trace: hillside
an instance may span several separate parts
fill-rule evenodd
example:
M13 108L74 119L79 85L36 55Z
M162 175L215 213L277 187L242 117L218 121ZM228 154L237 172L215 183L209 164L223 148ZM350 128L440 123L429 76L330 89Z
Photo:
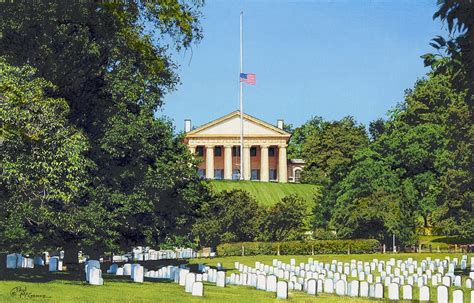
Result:
M299 195L307 201L309 206L313 206L313 196L317 189L317 185L305 184L283 183L264 182L246 181L233 181L215 180L210 182L211 186L217 191L221 191L235 189L241 189L246 191L256 198L261 205L268 206L272 205L286 196L295 193Z

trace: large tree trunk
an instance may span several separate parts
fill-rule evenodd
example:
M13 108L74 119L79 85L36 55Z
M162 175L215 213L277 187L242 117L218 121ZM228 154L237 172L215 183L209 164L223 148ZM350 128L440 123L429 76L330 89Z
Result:
M79 271L80 269L78 253L79 253L79 248L75 245L69 245L65 247L64 248L64 252L63 267L64 265L66 271Z

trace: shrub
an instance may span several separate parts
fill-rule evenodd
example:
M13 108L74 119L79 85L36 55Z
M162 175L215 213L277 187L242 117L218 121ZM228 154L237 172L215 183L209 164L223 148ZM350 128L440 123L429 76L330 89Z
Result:
M378 251L380 247L380 242L374 239L358 239L354 240L322 240L300 241L274 242L247 242L225 243L217 246L217 254L220 256L237 256L242 255L242 245L244 248L244 255L277 255L279 250L280 255L309 255L313 253L316 254L340 254L347 253L349 249L351 253L374 253Z

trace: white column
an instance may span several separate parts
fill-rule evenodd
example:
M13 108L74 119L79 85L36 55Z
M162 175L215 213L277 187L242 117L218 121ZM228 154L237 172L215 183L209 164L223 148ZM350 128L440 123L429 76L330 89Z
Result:
M250 155L250 146L244 146L243 152L244 152L243 158L244 172L244 180L250 180L251 172L251 165L250 160L251 162Z
M206 146L206 178L209 179L214 179L214 146Z
M269 163L268 150L268 146L266 145L261 145L260 148L261 155L260 164L260 181L267 182L269 181Z
M227 145L225 146L224 147L224 179L229 180L233 179L232 178L232 145Z
M278 179L280 183L286 183L287 181L287 160L286 145L281 145L280 144L278 153L279 157L278 166Z

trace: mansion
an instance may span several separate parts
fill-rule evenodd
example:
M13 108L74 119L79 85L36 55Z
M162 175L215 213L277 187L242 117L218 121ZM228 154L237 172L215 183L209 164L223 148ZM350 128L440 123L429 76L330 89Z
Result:
M243 152L243 174L242 179L266 182L272 181L284 183L289 182L299 182L301 173L304 163L302 159L287 159L287 147L291 134L283 130L283 120L279 120L275 126L244 113L243 130L244 137ZM191 120L185 120L185 142L189 147L191 153L202 159L198 167L200 176L207 179L230 180L236 180L241 179L240 142L240 111L235 111L229 114L194 129L191 126Z

